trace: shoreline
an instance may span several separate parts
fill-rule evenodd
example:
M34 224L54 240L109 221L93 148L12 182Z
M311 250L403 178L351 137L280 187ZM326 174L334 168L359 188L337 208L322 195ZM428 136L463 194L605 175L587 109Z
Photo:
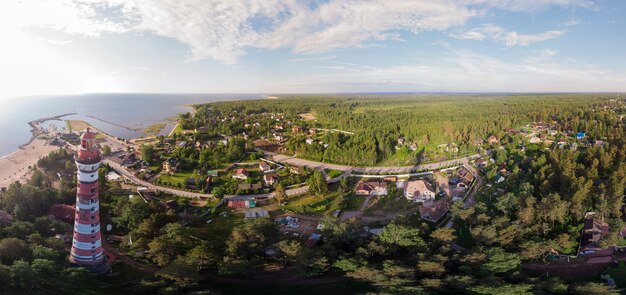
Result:
M18 180L21 184L27 182L34 166L36 165L38 160L60 147L47 144L48 140L41 137L44 133L39 124L51 120L61 120L63 117L77 114L75 113L69 113L60 115L42 118L27 122L32 129L30 131L32 136L26 143L19 145L17 150L7 155L0 157L0 165L3 169L0 169L0 188L7 187Z
M17 181L23 183L27 182L32 171L32 167L34 167L39 159L58 149L58 146L48 145L46 140L37 135L32 138L29 143L21 145L19 150L0 158L0 164L2 168L0 171L0 187L7 187L11 184Z
M5 155L0 155L0 159L4 159L13 156L20 151L26 150L38 137L44 133L39 124L51 120L62 120L63 117L74 115L78 115L79 114L75 112L36 119L26 123L31 127L31 137L25 143L18 145L16 150ZM139 136L134 138L129 138L128 140L140 138L147 136L142 130L132 128L108 121L89 115L84 115L87 117L108 124L131 131L144 133L143 136ZM189 113L193 116L196 112L194 105L206 103L214 103L212 102L197 102L195 103L179 105L184 107L189 108ZM115 136L106 133L88 124L93 129L113 139L118 140ZM172 129L166 134L160 134L166 136L171 136L178 125L178 119ZM162 129L166 129L171 126L173 122L167 122L168 118L164 118L161 122L166 122L166 126ZM213 102L229 101L230 100L218 100ZM236 99L239 100L247 100L245 99ZM162 133L163 131L158 132Z
M65 114L49 117L42 118L34 120L28 122L28 125L30 125L32 129L30 131L32 135L30 139L25 143L18 146L18 148L24 150L26 146L27 146L34 141L33 140L39 136L43 133L42 129L37 125L46 121L53 120L61 120L62 117L73 115L75 115L78 113L69 113ZM15 153L14 151L12 154L6 155L9 156ZM2 158L7 157L3 156Z
M42 118L28 122L32 128L31 132L32 136L29 141L19 146L17 150L7 155L0 157L0 184L0 188L7 187L16 182L25 183L29 180L33 167L35 167L39 159L46 156L50 153L63 147L48 144L49 140L41 137L45 134L39 124L46 121L53 120L61 120L61 118L76 113L71 113L50 117ZM96 128L85 122L85 124L97 132L103 134L105 141L118 141L116 138Z

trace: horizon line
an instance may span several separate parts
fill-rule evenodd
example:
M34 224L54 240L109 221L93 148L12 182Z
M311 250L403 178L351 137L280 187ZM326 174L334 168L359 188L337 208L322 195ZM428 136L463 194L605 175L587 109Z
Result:
M69 96L102 95L262 95L266 96L287 95L355 95L381 94L383 95L406 94L433 94L466 95L487 94L492 95L496 94L507 95L530 94L549 94L553 95L558 94L618 94L626 92L626 91L526 91L474 91L407 91L391 92L383 91L377 92L372 92L274 92L186 92L91 92L79 93L57 94L40 94L5 97L5 99L18 98L46 97Z

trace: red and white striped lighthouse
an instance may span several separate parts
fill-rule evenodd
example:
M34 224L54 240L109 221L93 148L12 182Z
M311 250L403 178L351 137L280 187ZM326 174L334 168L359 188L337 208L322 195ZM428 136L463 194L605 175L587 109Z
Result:
M72 245L69 260L72 263L92 269L102 269L102 265L105 261L102 245L100 227L99 203L98 180L98 170L101 159L100 153L95 142L95 135L88 127L86 132L82 135L78 152L74 159L78 169L77 176L78 181L74 227Z

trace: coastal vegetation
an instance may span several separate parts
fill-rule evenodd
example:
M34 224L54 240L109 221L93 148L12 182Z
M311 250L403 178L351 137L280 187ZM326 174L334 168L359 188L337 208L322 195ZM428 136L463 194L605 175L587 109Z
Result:
M81 131L86 129L86 128L90 126L85 122L81 120L65 120L66 124L67 130L71 132L72 131Z
M163 123L157 123L144 128L143 132L147 135L150 136L155 136L159 133L160 133L162 129L166 127L167 124Z

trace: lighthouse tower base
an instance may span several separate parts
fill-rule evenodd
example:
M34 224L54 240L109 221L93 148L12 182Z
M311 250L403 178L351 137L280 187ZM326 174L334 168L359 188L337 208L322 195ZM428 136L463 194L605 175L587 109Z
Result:
M69 264L74 267L81 267L86 269L92 273L99 274L103 274L107 273L111 271L111 266L108 262L108 258L105 254L103 259L100 263L92 265L86 265L76 261L69 255L67 261L68 259Z

